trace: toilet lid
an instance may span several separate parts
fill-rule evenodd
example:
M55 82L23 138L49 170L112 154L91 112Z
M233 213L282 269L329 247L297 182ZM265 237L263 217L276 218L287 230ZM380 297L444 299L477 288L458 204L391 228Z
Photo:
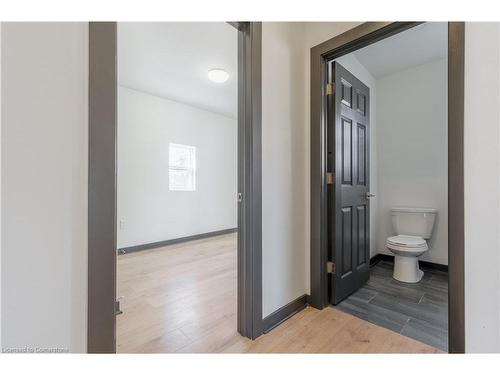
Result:
M426 242L422 237L405 235L399 235L397 236L390 237L387 239L387 243L399 246L415 248L421 248L426 247Z

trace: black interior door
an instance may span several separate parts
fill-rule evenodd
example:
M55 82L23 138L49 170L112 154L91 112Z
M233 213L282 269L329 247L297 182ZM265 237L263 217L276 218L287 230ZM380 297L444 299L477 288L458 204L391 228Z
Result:
M329 95L328 103L329 109L328 161L327 166L333 174L328 194L329 206L330 250L334 268L332 275L331 302L337 304L362 286L369 278L369 178L369 88L338 63L332 62L329 70L330 79L334 84L333 95Z

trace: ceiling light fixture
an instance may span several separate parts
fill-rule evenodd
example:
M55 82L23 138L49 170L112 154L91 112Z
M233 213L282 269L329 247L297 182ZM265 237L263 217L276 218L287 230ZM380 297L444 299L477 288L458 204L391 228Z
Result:
M223 83L227 81L229 77L229 75L225 70L221 69L213 69L208 71L208 77L212 82L217 83Z

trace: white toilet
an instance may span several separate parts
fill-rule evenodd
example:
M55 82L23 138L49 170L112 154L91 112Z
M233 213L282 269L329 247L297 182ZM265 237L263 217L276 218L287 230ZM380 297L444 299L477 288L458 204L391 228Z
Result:
M396 236L387 238L386 246L395 256L393 277L397 280L409 283L415 283L420 281L424 273L419 269L418 257L428 250L426 239L431 237L432 232L435 221L437 210L432 208L409 208L399 207L391 209L391 213L392 223Z

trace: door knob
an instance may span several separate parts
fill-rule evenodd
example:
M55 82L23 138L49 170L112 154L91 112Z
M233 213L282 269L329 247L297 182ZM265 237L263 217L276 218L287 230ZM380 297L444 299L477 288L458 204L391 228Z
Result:
M374 193L368 192L366 194L366 198L369 199L374 198L376 195Z

